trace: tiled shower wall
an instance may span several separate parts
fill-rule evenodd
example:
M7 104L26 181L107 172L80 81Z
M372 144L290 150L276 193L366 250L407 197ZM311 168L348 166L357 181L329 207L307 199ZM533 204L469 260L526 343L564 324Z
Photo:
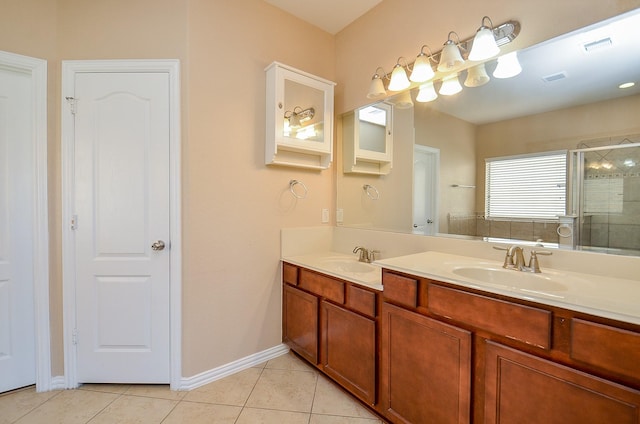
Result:
M548 221L534 220L527 221L519 220L496 220L498 219L486 220L482 214L457 215L450 214L448 216L449 234L466 235L472 236L513 239L527 241L536 241L541 240L547 243L558 243L558 236L557 232L558 222L552 220Z

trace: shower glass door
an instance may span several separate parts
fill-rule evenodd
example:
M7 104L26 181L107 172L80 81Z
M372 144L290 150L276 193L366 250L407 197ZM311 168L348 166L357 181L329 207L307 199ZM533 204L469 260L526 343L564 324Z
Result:
M640 255L640 143L629 143L610 146L579 149L571 151L569 180L570 184L570 204L568 209L575 218L572 228L575 232L576 248L590 250L632 255Z

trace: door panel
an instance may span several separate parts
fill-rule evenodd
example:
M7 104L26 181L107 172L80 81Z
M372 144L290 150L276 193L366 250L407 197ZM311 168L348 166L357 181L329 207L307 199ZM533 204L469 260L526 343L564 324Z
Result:
M32 142L31 109L31 91L30 75L0 68L0 392L35 384L35 332L34 309L34 249L35 203L32 195L35 182L34 146Z
M77 101L75 119L75 143L76 275L78 382L169 383L169 248L155 251L150 247L155 240L162 240L169 246L169 80L166 73L77 73L75 81L75 97Z
M413 227L412 232L415 234L434 235L438 230L437 202L438 196L437 189L439 169L439 150L417 144L414 148L413 191Z

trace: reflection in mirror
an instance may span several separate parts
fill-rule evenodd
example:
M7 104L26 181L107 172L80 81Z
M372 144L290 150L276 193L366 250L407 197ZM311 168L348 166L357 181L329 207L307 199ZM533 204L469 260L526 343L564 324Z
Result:
M324 91L310 87L285 78L285 95L283 136L309 141L324 142Z
M342 116L342 129L344 172L349 173L375 174L380 175L388 174L391 170L392 164L393 137L392 128L392 105L383 102L363 107Z
M546 219L508 218L486 218L485 160L491 158L536 154L540 152L564 151L618 144L625 139L637 144L640 130L640 28L640 9L519 51L522 73L511 79L492 79L490 84L465 89L454 96L441 96L431 103L415 102L408 117L395 107L393 117L394 141L394 164L392 172L387 176L366 177L338 173L337 207L344 210L344 225L408 232L416 231L411 208L415 201L411 189L413 184L414 144L440 150L440 163L437 223L439 235L525 241L551 246L589 248L620 254L640 254L640 160L624 157L617 171L598 178L612 179L625 196L613 205L593 185L584 192L592 171L582 174L582 192L576 192L578 185L570 183L569 208L564 216ZM360 198L356 188L361 188L363 182L377 186L382 194L376 205L370 205ZM628 239L603 244L604 237L625 233ZM496 66L496 59L485 63L487 74L492 76ZM568 241L567 226L575 226ZM604 219L610 224L606 232L603 228ZM617 88L632 82L636 85L626 88ZM623 221L627 227L612 227ZM592 153L579 161L589 161ZM392 103L395 98L386 98L385 102ZM575 168L574 159L568 168ZM616 173L627 175L616 178ZM598 211L608 209L606 214Z
M358 109L358 118L357 123L359 130L358 149L363 150L381 153L386 153L386 131L388 124L388 108L385 104L374 105L369 106Z

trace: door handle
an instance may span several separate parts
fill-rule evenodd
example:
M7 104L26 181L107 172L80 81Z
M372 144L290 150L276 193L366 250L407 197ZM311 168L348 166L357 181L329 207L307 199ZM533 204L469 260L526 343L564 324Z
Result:
M164 249L165 248L165 244L164 241L160 240L156 240L158 241L153 242L151 246L152 250L156 251L160 251Z

